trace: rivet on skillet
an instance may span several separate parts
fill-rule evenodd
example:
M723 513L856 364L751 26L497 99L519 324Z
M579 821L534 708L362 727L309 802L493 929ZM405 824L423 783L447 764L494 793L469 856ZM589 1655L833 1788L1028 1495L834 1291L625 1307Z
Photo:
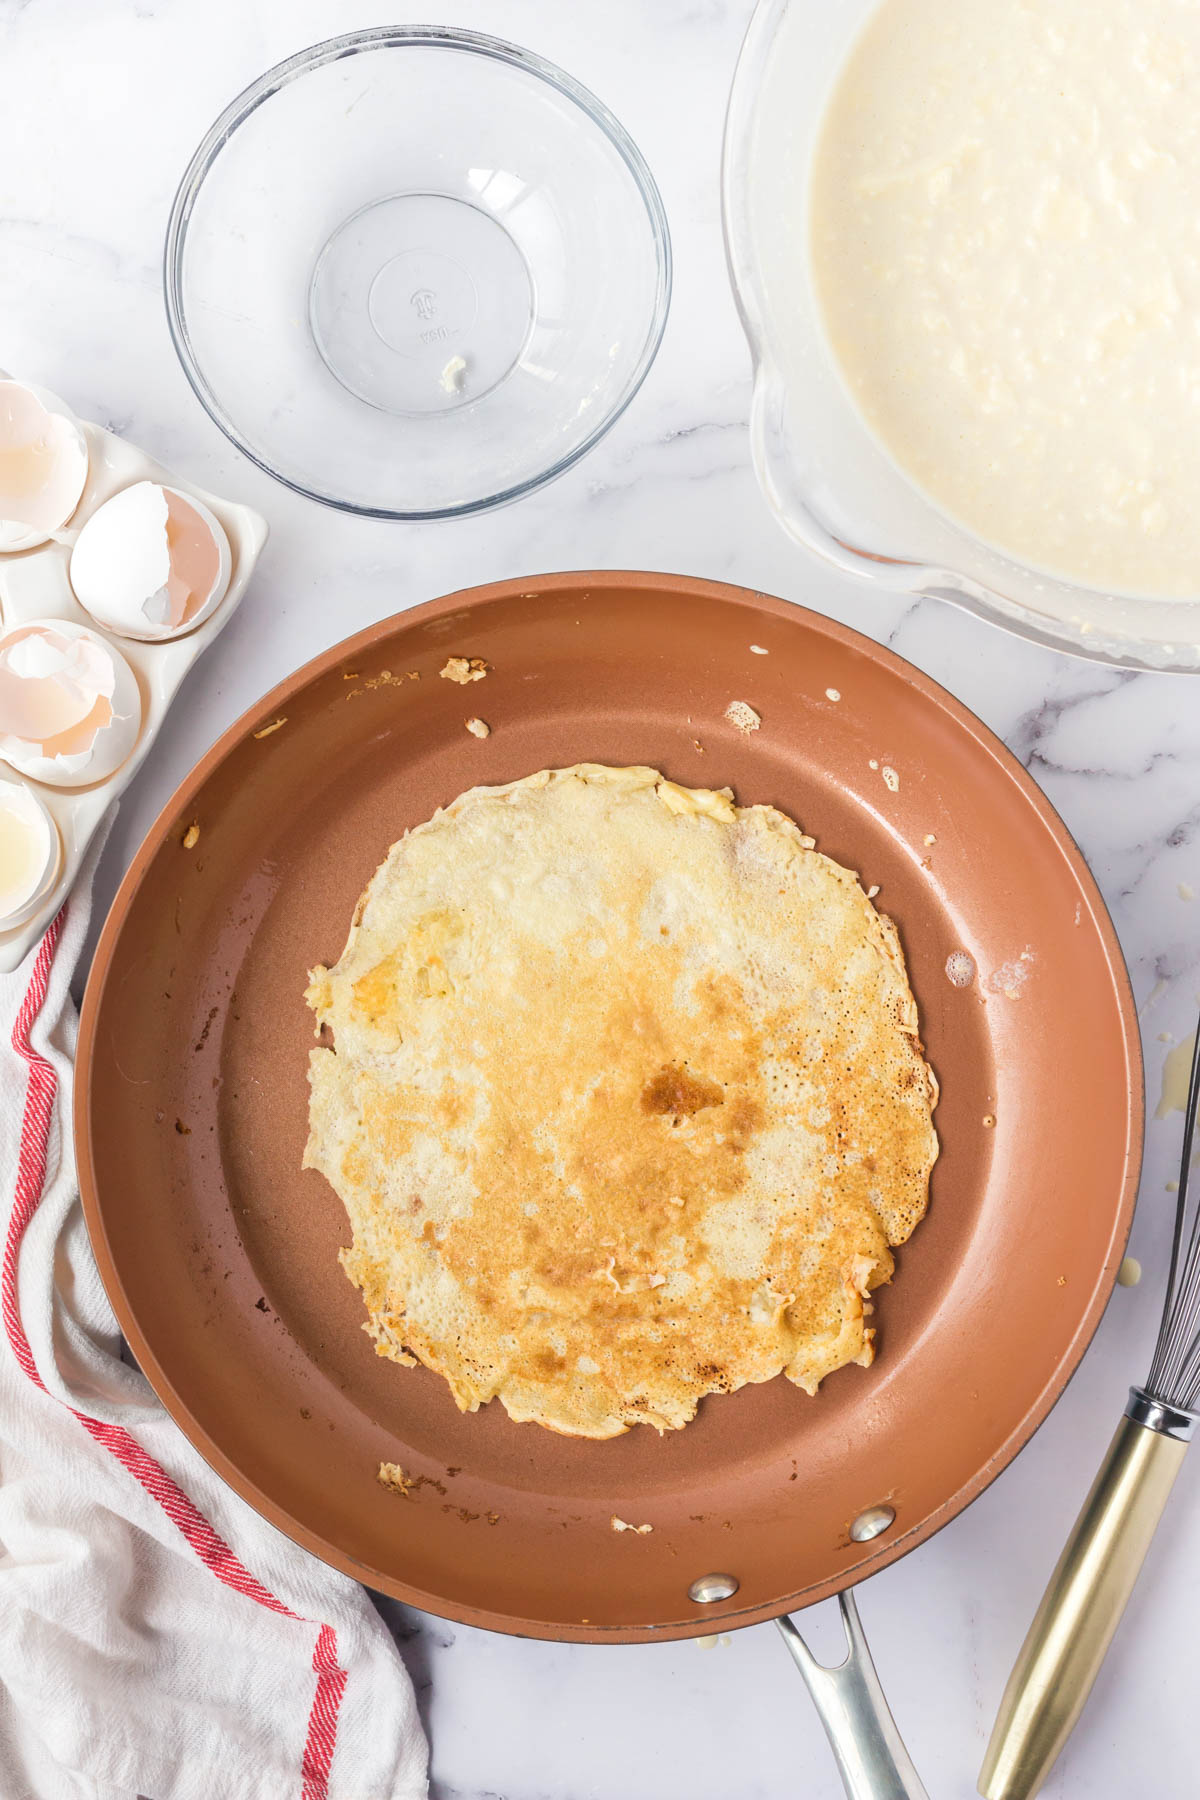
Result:
M737 1578L725 1573L713 1573L698 1578L691 1583L688 1590L689 1599L700 1604L709 1604L727 1599L737 1592L739 1585Z
M894 1521L896 1516L895 1509L886 1505L867 1508L851 1523L849 1535L853 1541L860 1542L869 1541L882 1534Z

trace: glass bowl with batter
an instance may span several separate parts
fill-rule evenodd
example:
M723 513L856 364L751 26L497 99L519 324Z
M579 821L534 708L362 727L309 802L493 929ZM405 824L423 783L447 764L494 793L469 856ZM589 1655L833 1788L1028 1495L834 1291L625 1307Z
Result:
M1192 163L1186 155L1200 44L1169 42L1159 1L1104 0L1113 38L1086 29L1081 0L1044 0L1020 11L1024 38L1014 38L1007 8L946 8L935 0L760 0L738 64L726 126L723 179L724 228L733 285L755 364L752 437L755 466L769 504L796 540L845 571L897 590L940 596L1040 643L1125 667L1200 671L1200 553L1192 583L1187 449L1200 453L1200 346L1192 428L1191 320L1200 297L1200 257L1170 219L1187 219ZM1071 112L1062 168L1050 167L1038 141L1037 82ZM1028 196L1015 165L1028 141Z

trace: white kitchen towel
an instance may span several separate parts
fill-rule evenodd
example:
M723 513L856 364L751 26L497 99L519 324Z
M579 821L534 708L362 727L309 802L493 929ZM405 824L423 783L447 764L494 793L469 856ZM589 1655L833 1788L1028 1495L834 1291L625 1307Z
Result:
M6 1800L397 1800L426 1795L426 1747L409 1680L393 1643L364 1590L294 1545L227 1489L180 1433L137 1370L120 1360L120 1336L91 1252L76 1187L71 1134L72 1061L77 1023L68 985L84 941L98 844L63 913L16 975L0 976L0 1177L8 1204L0 1279L4 1341L0 1345L0 1795Z

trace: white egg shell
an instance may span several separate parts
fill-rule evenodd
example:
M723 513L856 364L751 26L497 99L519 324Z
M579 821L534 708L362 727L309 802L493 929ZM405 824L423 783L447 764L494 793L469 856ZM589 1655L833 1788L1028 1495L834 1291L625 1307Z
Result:
M233 561L228 538L216 517L200 500L148 480L121 490L97 509L83 526L70 557L69 578L77 599L94 620L121 635L144 641L172 639L192 631L217 608L228 589Z
M0 377L0 554L37 547L68 522L77 508L87 480L89 459L86 439L77 421L46 390Z
M0 778L0 845L6 841L8 827L13 825L27 840L30 852L28 867L14 871L0 861L0 929L6 929L19 923L38 907L57 878L62 858L61 841L57 826L42 801L25 785Z
M137 679L122 654L101 635L70 621L55 619L11 629L0 637L0 757L29 778L57 787L83 787L110 777L125 762L137 741L143 711Z

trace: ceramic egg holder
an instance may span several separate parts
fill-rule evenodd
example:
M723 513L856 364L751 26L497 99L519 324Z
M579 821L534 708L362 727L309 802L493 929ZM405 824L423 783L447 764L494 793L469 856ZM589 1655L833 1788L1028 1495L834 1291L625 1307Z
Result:
M87 479L79 503L66 525L44 544L21 551L0 551L0 631L24 625L69 623L82 626L115 649L131 667L140 691L142 720L132 750L112 775L83 787L62 787L27 778L8 764L0 761L0 776L29 788L53 819L62 845L57 874L32 913L7 927L0 921L0 972L14 971L44 932L67 896L90 842L105 813L134 776L148 752L185 674L227 623L240 601L268 533L264 519L247 507L227 502L179 479L129 443L93 423L75 420L86 441L89 462ZM232 569L225 594L209 617L177 637L144 642L102 626L77 602L68 575L72 546L91 515L113 495L139 481L159 483L208 508L228 536ZM70 408L38 387L43 402L74 421Z

